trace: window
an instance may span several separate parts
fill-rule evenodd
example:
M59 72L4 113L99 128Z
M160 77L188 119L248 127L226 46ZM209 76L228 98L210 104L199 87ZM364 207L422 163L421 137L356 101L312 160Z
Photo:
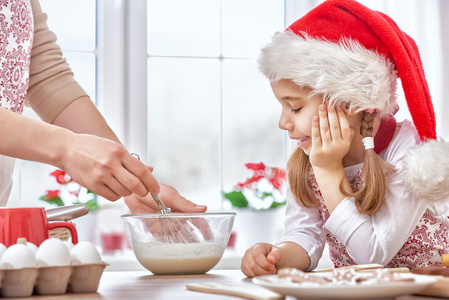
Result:
M185 197L214 209L222 208L221 189L231 187L246 176L245 163L262 161L271 165L283 165L285 161L283 148L284 135L277 127L279 108L265 79L257 72L256 61L260 47L268 42L274 31L284 29L284 1L194 0L190 1L176 0L159 1L155 0L112 1L68 0L40 0L43 11L48 14L48 26L58 37L58 43L80 82L103 113L111 126L130 151L138 153L145 162L155 167L154 174L160 181L176 187ZM53 167L31 162L18 162L21 166L16 169L16 175L22 186L16 189L18 202L9 205L22 205L41 206L41 202L35 200L51 187L51 179L47 176ZM32 112L26 111L29 116L35 117ZM83 15L83 22L78 21Z
M154 175L162 182L172 185L188 198L196 202L209 205L210 209L221 209L221 190L230 188L247 175L243 163L262 161L271 165L284 165L286 156L284 152L285 135L276 127L280 110L265 79L257 71L256 60L260 48L270 40L271 35L303 15L321 1L313 0L163 0L96 0L40 0L42 8L48 15L48 26L58 35L58 42L75 73L76 78L87 91L105 116L111 126L130 151L138 153L145 162L155 167ZM443 85L441 40L442 34L438 11L441 0L428 1L424 6L420 1L380 1L364 0L364 4L387 13L408 33L416 40L420 48L437 116L438 131L447 137L448 129L442 117L443 105L442 96ZM37 199L51 184L47 175L54 167L30 162L17 162L14 192L9 205L42 205ZM426 22L414 22L419 17L425 18ZM408 117L400 111L398 118ZM28 109L25 114L35 117Z
M161 1L146 1L147 21L147 80L148 98L129 100L146 101L148 126L147 132L148 162L155 167L154 174L160 181L174 186L185 196L193 201L209 205L209 209L221 209L221 188L228 189L247 175L244 163L261 161L273 165L284 165L283 146L283 133L276 127L280 110L265 79L257 71L256 60L261 46L268 42L272 33L283 28L283 1L196 0L192 1L175 0Z

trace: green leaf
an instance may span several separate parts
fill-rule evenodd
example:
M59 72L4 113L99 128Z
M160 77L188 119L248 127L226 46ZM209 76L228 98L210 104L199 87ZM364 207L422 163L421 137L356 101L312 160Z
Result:
M274 202L276 201L272 202L272 203L269 209L273 209L286 204L286 201L280 202Z
M270 192L263 192L261 196L259 197L263 200L268 197L273 197L273 194Z
M249 205L249 203L246 198L241 191L232 191L234 192L227 193L223 193L224 197L230 201L233 207L242 208L247 208Z
M51 199L46 199L48 198L44 195L45 196L41 196L39 199L44 201L50 204L54 204L58 206L63 206L65 205L61 198L58 196L55 197Z
M89 190L87 190L87 194L91 194L92 195L92 199L91 199L86 202L81 202L77 197L77 200L71 204L83 204L87 206L90 212L92 212L100 209L100 206L98 205L97 198L98 197L96 193Z
M98 210L99 208L98 201L97 203L96 198L90 200L85 203L84 204L88 207L90 212Z

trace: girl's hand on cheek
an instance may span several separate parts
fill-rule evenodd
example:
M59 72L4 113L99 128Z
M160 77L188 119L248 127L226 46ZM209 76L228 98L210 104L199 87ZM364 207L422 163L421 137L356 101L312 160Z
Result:
M312 167L317 168L321 168L334 169L342 167L342 160L349 150L351 142L351 130L345 112L340 108L336 108L332 106L328 107L324 104L321 104L318 109L318 115L312 118L312 129L311 133L312 137L312 145L309 157Z

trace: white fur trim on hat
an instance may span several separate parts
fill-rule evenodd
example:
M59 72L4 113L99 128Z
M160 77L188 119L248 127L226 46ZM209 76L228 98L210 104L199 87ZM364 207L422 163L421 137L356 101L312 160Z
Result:
M405 182L409 189L420 198L436 201L445 201L449 200L449 142L442 140L429 140L423 144L412 148L406 155L403 160L404 166L402 173Z
M312 89L312 94L322 94L335 105L348 101L351 110L359 111L376 109L381 117L394 114L397 109L396 98L396 90L397 72L393 63L386 58L376 52L368 50L355 40L346 40L338 44L333 42L311 38L305 34L301 36L289 31L275 33L271 43L263 48L258 61L260 71L272 82L282 79L289 79L300 86L306 86Z

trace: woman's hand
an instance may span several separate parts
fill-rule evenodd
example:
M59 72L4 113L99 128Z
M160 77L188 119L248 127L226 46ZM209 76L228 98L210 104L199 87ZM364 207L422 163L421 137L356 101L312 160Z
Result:
M270 244L266 243L258 243L253 246L246 251L242 259L241 264L241 270L247 277L251 277L263 275L267 275L276 274L277 265L283 255L280 248Z
M198 205L188 200L179 194L177 190L171 186L160 183L161 191L159 195L162 201L169 207L173 213L202 213L206 211L207 207L203 205ZM157 213L157 208L156 203L150 195L143 197L134 194L124 198L125 202L129 209L131 213Z
M342 167L342 162L343 158L349 151L353 135L345 113L340 107L328 106L325 104L321 104L318 109L318 116L314 116L312 119L312 145L309 157L312 168L321 168L334 170Z
M90 190L107 199L112 201L116 201L122 197L134 194L144 197L150 193L159 194L160 190L159 184L153 176L150 168L134 157L130 155L126 149L118 143L91 135L79 134L70 134L69 138L61 143L66 144L59 164L56 166L67 172L73 180Z

